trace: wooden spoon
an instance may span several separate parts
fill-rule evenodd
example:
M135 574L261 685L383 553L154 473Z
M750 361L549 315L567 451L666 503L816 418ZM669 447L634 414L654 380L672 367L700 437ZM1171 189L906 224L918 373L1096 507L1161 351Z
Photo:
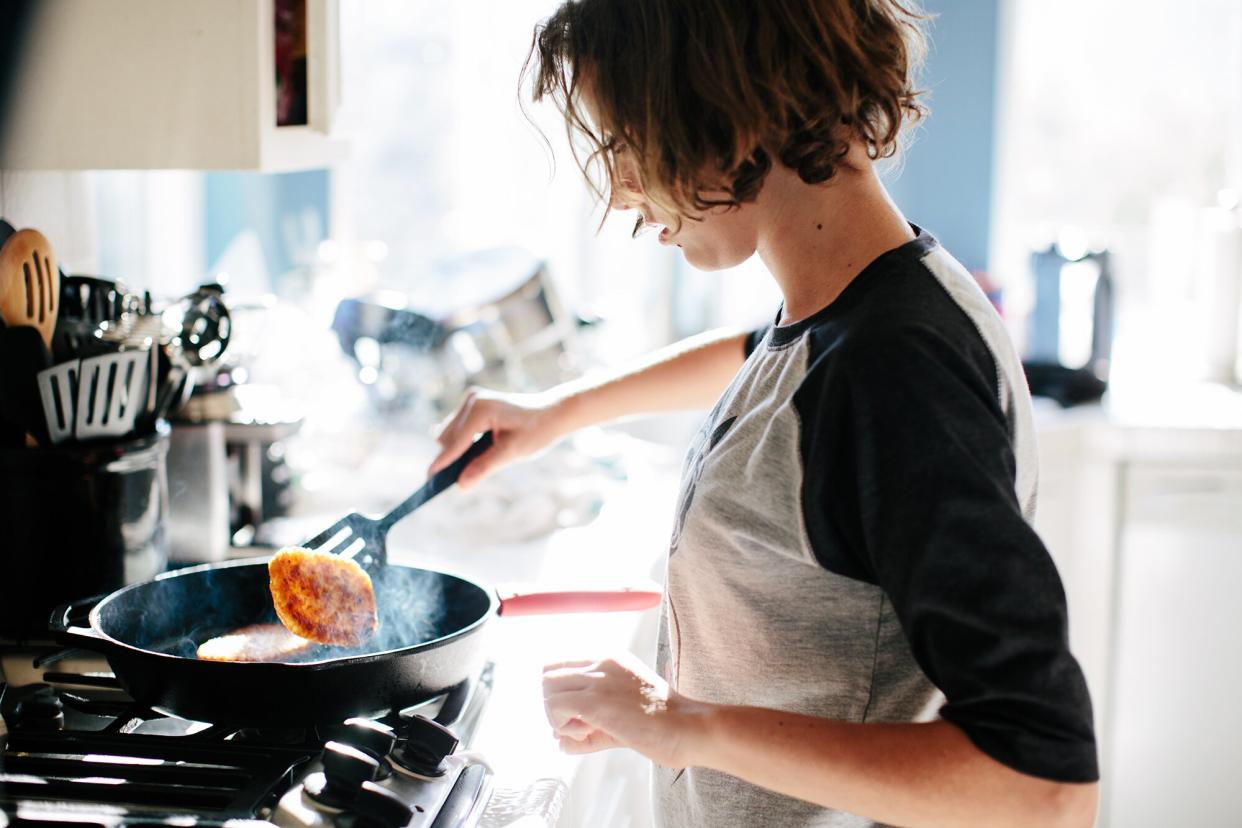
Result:
M60 283L56 257L50 243L42 233L33 229L23 229L11 234L0 249L0 313L8 327L30 326L37 329L49 350L58 312Z

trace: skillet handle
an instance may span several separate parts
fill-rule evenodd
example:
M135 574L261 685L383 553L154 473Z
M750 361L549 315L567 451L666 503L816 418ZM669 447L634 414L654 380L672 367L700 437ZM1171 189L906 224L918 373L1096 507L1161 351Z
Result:
M649 609L658 606L662 597L662 589L652 581L632 586L609 589L602 588L594 589L555 590L513 587L498 589L500 603L498 614L510 616L592 612L637 611Z
M104 594L63 604L53 609L49 623L49 629L58 639L95 647L108 640L91 626L88 619L90 611L107 596Z

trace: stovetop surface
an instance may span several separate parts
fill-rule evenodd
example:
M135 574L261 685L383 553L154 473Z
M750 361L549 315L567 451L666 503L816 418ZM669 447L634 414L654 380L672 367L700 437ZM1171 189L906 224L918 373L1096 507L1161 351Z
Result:
M490 794L492 774L486 762L463 748L469 745L492 686L491 664L475 679L438 698L405 709L325 727L256 729L187 721L136 704L104 669L85 673L56 670L73 654L60 650L33 660L43 682L0 685L0 827L13 820L111 826L125 824L238 825L250 822L290 826L475 826Z

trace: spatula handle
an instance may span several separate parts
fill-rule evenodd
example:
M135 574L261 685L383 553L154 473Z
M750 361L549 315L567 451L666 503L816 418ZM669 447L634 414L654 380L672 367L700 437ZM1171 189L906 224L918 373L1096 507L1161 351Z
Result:
M471 462L489 449L493 444L493 434L489 430L481 436L459 457L448 466L433 475L421 488L379 520L379 530L384 533L395 524L419 507L456 483L465 467Z

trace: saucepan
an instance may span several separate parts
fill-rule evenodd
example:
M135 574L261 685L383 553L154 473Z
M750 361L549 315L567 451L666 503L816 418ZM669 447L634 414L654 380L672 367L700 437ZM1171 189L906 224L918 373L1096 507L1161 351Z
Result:
M248 726L324 724L409 705L435 697L478 674L487 654L485 633L495 616L555 612L638 610L657 605L661 594L654 583L632 588L549 592L496 590L459 575L392 563L371 572L381 621L378 633L362 647L346 648L319 646L288 662L227 662L196 659L196 647L209 638L253 624L278 623L272 604L266 559L249 559L181 569L100 597L62 605L53 612L50 629L62 642L103 653L121 685L141 704L191 720Z

